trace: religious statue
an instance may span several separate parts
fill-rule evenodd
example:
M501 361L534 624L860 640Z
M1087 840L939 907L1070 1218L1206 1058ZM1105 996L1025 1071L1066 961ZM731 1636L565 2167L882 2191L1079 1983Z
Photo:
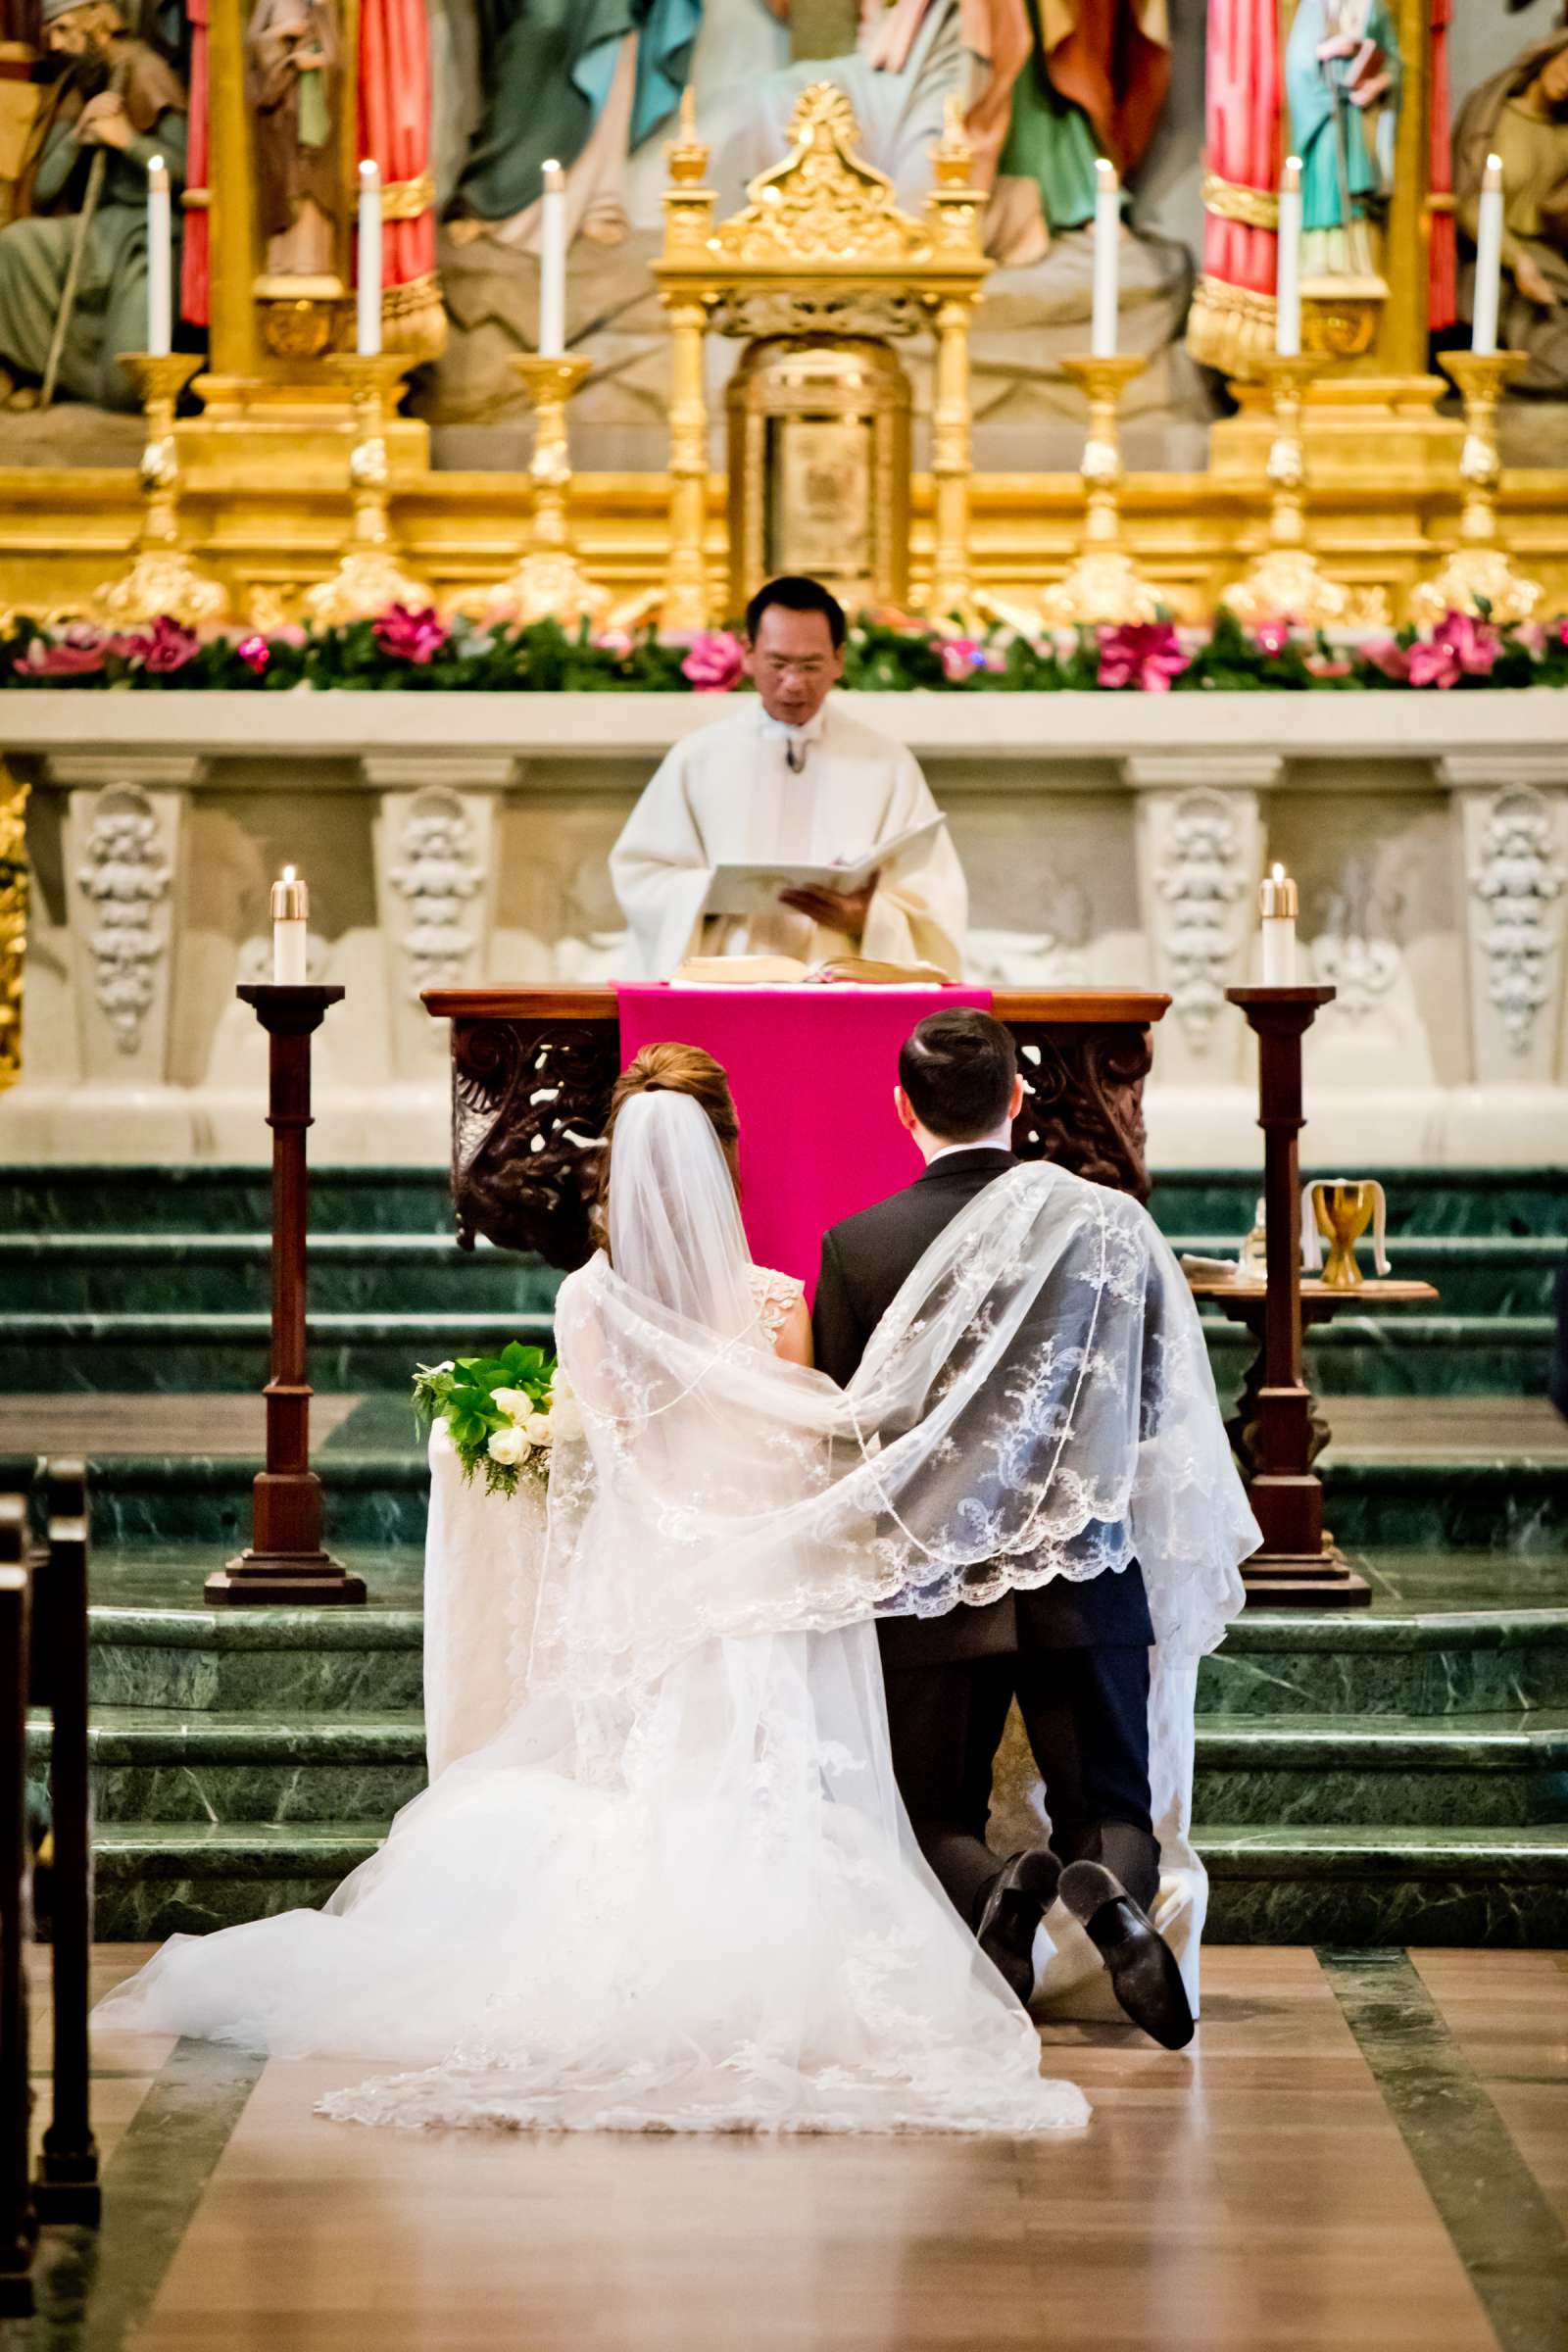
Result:
M321 276L334 272L340 264L338 232L344 194L339 133L341 72L337 27L331 0L257 0L246 35L247 99L253 117L259 225L267 240L267 268L272 275Z
M58 386L72 397L117 410L135 407L133 387L115 360L118 353L145 348L147 320L146 174L152 157L163 155L176 199L184 183L187 95L178 74L153 46L129 33L117 0L43 0L45 48L64 67L38 125L34 159L24 178L22 217L0 229L0 368L15 405L29 405L35 394L18 379L47 379L56 342Z
M1454 140L1454 184L1459 222L1474 246L1480 194L1488 154L1501 158L1504 199L1500 341L1530 357L1518 388L1535 393L1568 394L1568 17L1560 28L1527 47L1507 68L1479 84L1459 115Z
M1299 0L1285 51L1283 73L1291 147L1302 163L1301 277L1372 278L1382 273L1381 222L1392 188L1401 69L1397 30L1389 0Z

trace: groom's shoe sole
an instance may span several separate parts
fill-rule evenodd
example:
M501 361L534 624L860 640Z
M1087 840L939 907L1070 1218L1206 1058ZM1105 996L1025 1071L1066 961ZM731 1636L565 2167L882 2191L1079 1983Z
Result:
M981 1948L1026 2007L1032 1997L1035 1981L1033 1944L1040 1924L1055 1895L1061 1868L1055 1856L1044 1847L1013 1854L991 1883L975 1931Z
M1184 2048L1193 2038L1196 2027L1175 1956L1147 1914L1110 1871L1090 1860L1070 1864L1061 1874L1059 1891L1063 1904L1080 1922L1103 1957L1117 2002L1128 2018L1165 2048Z

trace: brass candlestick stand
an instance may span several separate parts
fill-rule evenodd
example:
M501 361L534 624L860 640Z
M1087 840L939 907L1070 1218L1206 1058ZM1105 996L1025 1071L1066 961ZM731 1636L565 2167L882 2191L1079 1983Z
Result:
M1081 549L1063 579L1047 590L1042 600L1043 616L1049 625L1146 623L1157 618L1162 600L1159 591L1140 573L1123 543L1118 495L1124 475L1119 440L1118 410L1125 387L1142 371L1146 361L1136 354L1107 357L1076 356L1062 360L1063 370L1084 390L1090 407L1088 432L1080 468L1088 506Z
M1275 428L1266 469L1272 497L1266 550L1253 561L1246 574L1223 591L1220 601L1245 625L1287 617L1310 628L1344 623L1351 617L1351 591L1323 572L1307 543L1305 520L1306 474L1301 420L1302 400L1307 387L1333 364L1326 355L1313 353L1288 357L1272 356L1259 362L1259 371L1270 390Z
M1541 583L1520 573L1498 540L1495 503L1501 468L1495 434L1495 411L1502 392L1527 364L1524 354L1504 352L1492 355L1454 353L1442 356L1441 365L1456 384L1464 403L1466 430L1459 466L1464 494L1457 546L1431 579L1419 584L1410 594L1409 613L1418 626L1436 626L1449 610L1477 615L1485 604L1488 619L1503 625L1530 619L1543 594Z
M514 571L500 583L487 603L491 613L504 612L525 624L552 617L566 625L602 619L611 601L609 591L591 582L582 570L572 546L569 519L571 470L567 427L567 405L591 372L592 362L584 356L547 357L531 354L513 357L509 363L526 391L535 415L534 446L530 464L533 509L527 551Z
M413 362L407 354L330 355L320 365L347 385L353 406L356 432L348 469L354 510L351 532L336 572L308 591L303 602L316 623L328 627L373 617L396 605L422 611L434 602L429 587L402 570L388 514L389 464L385 434L386 413Z
M178 456L174 430L174 409L178 396L204 363L199 356L122 353L119 360L136 387L145 415L147 435L138 470L145 505L135 557L128 571L116 581L101 584L91 599L95 615L118 628L141 625L165 616L190 626L226 617L228 595L221 582L202 571L180 545Z

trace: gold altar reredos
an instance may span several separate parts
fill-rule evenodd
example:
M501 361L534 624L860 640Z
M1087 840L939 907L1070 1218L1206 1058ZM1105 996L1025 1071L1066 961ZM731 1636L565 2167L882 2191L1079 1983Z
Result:
M669 472L578 474L570 480L570 531L582 568L617 611L662 611L674 626L724 618L764 542L743 465L710 472L700 355L707 330L797 337L839 334L847 351L879 305L883 357L891 331L931 330L939 355L932 472L900 476L887 521L907 547L900 584L915 608L1030 608L1069 570L1083 531L1085 492L1077 472L970 474L966 331L987 271L966 144L954 126L935 149L932 190L921 218L901 215L886 182L857 156L853 114L833 85L816 85L797 108L792 154L755 182L740 214L716 221L703 148L687 124L670 145L664 252L655 270L672 330ZM177 424L180 543L227 589L233 612L300 611L309 588L333 574L349 524L355 417L330 360L283 359L268 348L235 176L249 167L242 108L212 194L216 268L211 361L195 386L204 410ZM1420 371L1425 331L1394 304L1374 363L1348 361L1312 387L1302 414L1312 549L1352 592L1381 587L1396 617L1461 540L1463 427L1437 406L1449 387ZM1206 472L1127 473L1119 498L1124 546L1179 619L1201 620L1267 540L1273 426L1260 388L1241 387L1239 414L1214 427ZM0 604L36 612L82 607L127 567L143 517L135 468L0 466ZM480 608L528 547L535 490L527 472L433 470L424 425L400 416L384 435L392 529L401 560L445 604ZM1505 471L1494 495L1499 539L1544 590L1539 611L1568 610L1568 467ZM900 430L884 380L871 473L880 499ZM212 0L213 40L238 27L238 0ZM886 534L872 584L887 585Z

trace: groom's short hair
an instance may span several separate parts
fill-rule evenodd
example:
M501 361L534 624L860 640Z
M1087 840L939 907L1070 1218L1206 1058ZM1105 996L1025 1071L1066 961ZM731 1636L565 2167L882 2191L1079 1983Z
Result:
M920 1123L931 1133L954 1143L973 1141L993 1133L1006 1116L1017 1072L1016 1051L1010 1032L990 1014L975 1008L956 1008L931 1014L916 1026L900 1052L899 1080Z

